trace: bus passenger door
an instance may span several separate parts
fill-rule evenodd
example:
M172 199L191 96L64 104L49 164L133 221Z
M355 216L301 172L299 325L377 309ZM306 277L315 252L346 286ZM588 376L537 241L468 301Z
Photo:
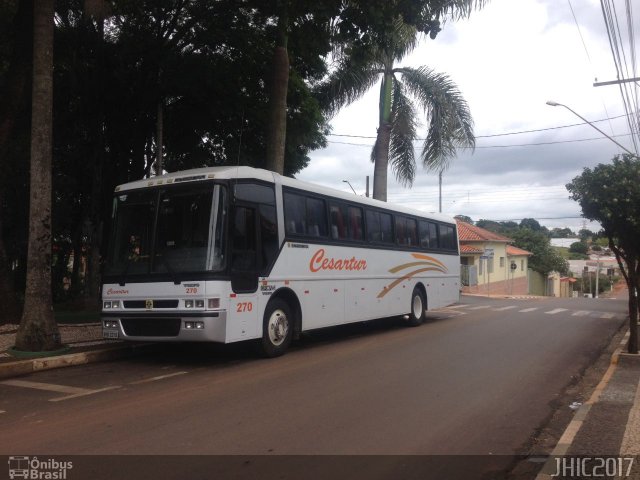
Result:
M258 219L256 206L250 205L236 205L233 209L230 228L230 240L231 262L230 266L231 286L232 290L227 321L227 338L231 341L255 337L261 335L261 325L258 318L259 309L257 304L258 276L258 234L257 223Z

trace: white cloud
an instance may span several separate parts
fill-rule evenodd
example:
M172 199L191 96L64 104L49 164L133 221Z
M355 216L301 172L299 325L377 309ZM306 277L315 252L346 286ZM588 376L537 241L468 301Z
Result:
M447 73L461 89L474 117L477 146L474 154L461 150L444 175L443 211L453 214L465 214L475 219L517 219L531 216L548 226L582 228L581 212L578 204L570 200L564 186L585 168L608 162L620 149L608 139L573 142L602 136L588 125L523 134L485 138L480 136L574 124L582 121L565 108L545 105L548 99L568 105L590 121L621 115L624 111L617 87L593 87L594 78L610 81L616 77L600 4L597 0L571 0L586 50L567 3L554 0L492 0L482 11L474 12L469 19L446 24L436 40L426 40L401 64L409 66L427 65L437 71ZM373 178L370 148L374 140L332 136L328 148L313 153L311 164L297 177L347 191L351 190L342 180L348 180L360 194L364 192L366 174ZM342 111L332 122L333 134L375 136L378 119L378 88L374 88L359 101ZM438 175L419 168L413 189L405 189L395 183L393 173L389 173L389 201L435 211L438 207ZM629 134L624 118L609 122L597 122L598 126L610 135ZM615 139L630 149L629 136L620 136ZM505 147L509 145L542 144L562 141L567 143ZM587 222L587 227L597 229L596 225Z

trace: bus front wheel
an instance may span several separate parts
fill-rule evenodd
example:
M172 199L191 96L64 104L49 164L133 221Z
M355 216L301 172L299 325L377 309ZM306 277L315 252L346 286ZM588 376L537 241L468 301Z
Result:
M263 323L263 332L261 342L261 350L264 355L271 358L284 354L292 341L294 320L291 309L287 303L281 299L277 298L270 301L265 311Z
M426 300L423 293L421 289L417 287L415 287L412 294L411 299L410 311L409 318L407 322L409 326L417 326L425 322L425 318Z

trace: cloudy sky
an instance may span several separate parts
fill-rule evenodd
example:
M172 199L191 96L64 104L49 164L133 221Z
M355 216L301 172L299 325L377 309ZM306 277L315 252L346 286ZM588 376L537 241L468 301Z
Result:
M548 227L568 227L576 231L584 226L579 205L569 199L565 185L585 168L608 162L621 149L587 124L577 125L583 121L564 108L545 105L548 99L567 105L633 151L619 86L593 87L594 81L616 80L617 76L599 0L492 0L483 10L474 12L470 18L446 25L435 40L423 40L418 48L399 65L406 66L428 66L439 72L447 73L458 85L469 105L475 122L476 148L474 152L461 150L443 176L443 212L451 215L464 214L474 219L515 220L532 216ZM296 177L351 192L344 180L348 180L359 194L364 194L366 174L373 180L373 164L368 160L376 132L378 91L375 87L364 97L339 113L332 121L333 133L327 148L311 153L312 162ZM426 211L438 211L438 176L420 167L413 188L402 188L390 173L388 200ZM614 0L628 59L630 52L624 0ZM640 5L635 5L635 31L640 33ZM586 227L598 231L599 225L587 222ZM539 131L503 135L531 130Z

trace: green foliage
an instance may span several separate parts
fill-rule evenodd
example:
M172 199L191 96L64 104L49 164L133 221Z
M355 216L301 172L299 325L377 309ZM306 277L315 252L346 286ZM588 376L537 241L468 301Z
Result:
M528 228L521 228L511 232L509 236L513 239L516 246L533 253L529 260L529 267L541 273L546 274L552 271L556 271L563 275L567 274L569 270L569 266L566 260L551 247L549 239L543 231L535 231Z
M469 217L465 215L456 215L455 218L459 220L467 223L473 225L474 223L474 222L471 217Z
M626 154L614 157L612 164L600 164L593 169L587 168L567 186L572 198L580 203L585 218L600 222L611 247L619 262L624 266L622 272L630 292L629 304L630 337L628 348L629 353L638 353L638 298L632 293L640 289L640 218L640 158Z
M556 228L558 227L551 229L550 236L552 238L570 238L574 236L574 234L572 230L568 228Z
M570 245L569 250L570 252L583 254L587 254L588 250L588 245L584 242L575 242Z
M580 203L583 213L586 218L600 222L606 234L610 239L616 237L623 248L635 250L640 233L640 212L638 208L640 204L640 160L629 155L623 155L614 157L612 164L601 164L593 169L585 168L582 174L574 179L567 186L572 198Z

